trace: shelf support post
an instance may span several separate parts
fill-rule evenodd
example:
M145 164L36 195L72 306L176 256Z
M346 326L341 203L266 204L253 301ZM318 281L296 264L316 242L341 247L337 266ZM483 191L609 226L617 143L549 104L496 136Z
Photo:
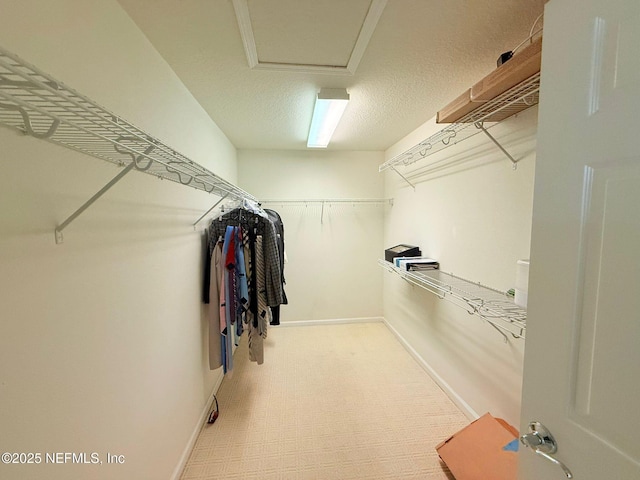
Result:
M198 223L204 218L215 208L229 196L229 193L227 193L219 199L215 204L200 217L199 217L193 225L194 230L195 232Z
M131 162L117 175L71 215L66 220L56 227L55 232L55 239L57 245L63 243L63 236L62 231L73 221L105 193L118 182L135 167L135 162Z
M408 184L415 190L415 185L413 184L403 175L402 175L392 164L391 169L395 172Z
M511 156L504 147L491 135L481 122L476 123L476 127L482 130L483 133L488 136L488 137L508 158L512 163L514 171L517 167L518 161L514 159L512 155Z

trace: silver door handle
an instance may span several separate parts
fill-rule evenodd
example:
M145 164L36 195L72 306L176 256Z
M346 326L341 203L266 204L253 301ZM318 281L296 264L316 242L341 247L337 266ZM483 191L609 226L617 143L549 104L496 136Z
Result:
M567 479L572 479L573 476L571 472L563 463L552 456L557 450L557 442L546 427L539 422L535 421L529 423L529 432L524 434L520 437L520 441L526 446L533 449L536 454L557 465L564 471Z

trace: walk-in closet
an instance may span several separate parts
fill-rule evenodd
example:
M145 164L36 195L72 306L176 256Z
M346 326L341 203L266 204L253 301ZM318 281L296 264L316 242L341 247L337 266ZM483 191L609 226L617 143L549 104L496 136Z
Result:
M640 98L640 4L633 0L429 1L421 0L0 0L0 478L9 480L412 479L442 480L567 478L633 480L640 478L640 418L635 407L640 377L639 264L635 247L640 241L640 164L636 136ZM317 127L315 109L339 113L336 127Z

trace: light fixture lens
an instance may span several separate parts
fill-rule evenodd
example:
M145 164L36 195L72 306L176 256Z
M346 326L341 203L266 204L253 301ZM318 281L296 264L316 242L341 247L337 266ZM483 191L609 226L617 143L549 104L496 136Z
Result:
M308 148L326 148L344 112L349 100L349 96L345 89L323 89L317 96L310 128L307 145Z

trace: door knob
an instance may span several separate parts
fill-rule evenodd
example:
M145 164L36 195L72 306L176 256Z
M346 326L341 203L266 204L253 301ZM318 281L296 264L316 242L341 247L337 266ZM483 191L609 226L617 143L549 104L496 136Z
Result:
M557 443L555 439L546 427L538 421L529 422L529 431L520 436L520 440L525 446L531 448L536 454L557 465L564 471L566 478L571 479L573 478L571 471L560 461L551 455L557 452Z

